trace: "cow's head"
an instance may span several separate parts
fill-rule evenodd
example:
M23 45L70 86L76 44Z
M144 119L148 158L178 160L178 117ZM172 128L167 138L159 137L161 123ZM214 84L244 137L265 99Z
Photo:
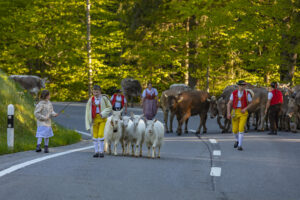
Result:
M43 78L41 80L41 87L44 88L46 87L46 83L50 83L49 82L47 77Z
M224 98L222 97L220 97L217 101L217 108L219 117L224 118L225 118L226 110L226 102Z
M218 114L217 104L217 100L215 96L213 96L209 98L208 97L207 101L210 102L209 111L210 109L210 116L211 118L215 118Z
M286 115L287 117L292 118L292 117L295 113L296 111L297 113L297 109L298 107L294 98L289 98L288 107L288 109Z

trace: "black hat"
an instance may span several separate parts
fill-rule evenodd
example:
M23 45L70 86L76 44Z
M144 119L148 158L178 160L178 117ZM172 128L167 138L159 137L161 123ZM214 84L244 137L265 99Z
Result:
M240 85L247 85L247 84L244 80L240 80L235 84Z
M121 93L121 91L122 90L118 89L117 88L116 93Z
M94 85L93 88L95 90L100 90L101 92L101 87L98 85Z
M277 84L278 86L277 82L273 82L269 85L273 88L277 88Z

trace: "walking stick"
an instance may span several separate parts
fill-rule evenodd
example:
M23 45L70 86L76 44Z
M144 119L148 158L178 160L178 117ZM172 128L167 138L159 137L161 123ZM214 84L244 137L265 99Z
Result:
M58 113L59 114L63 113L66 108L71 104L71 102L69 103L62 108Z

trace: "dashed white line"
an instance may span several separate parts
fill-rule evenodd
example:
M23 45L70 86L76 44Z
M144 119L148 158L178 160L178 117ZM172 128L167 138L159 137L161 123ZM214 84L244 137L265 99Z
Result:
M219 167L212 167L211 169L210 176L221 176L221 168Z
M217 140L213 139L209 139L210 142L214 144L218 143L217 142Z
M213 153L214 156L221 156L221 151L219 150L214 150Z
M0 177L1 177L13 172L28 166L45 160L57 157L72 153L74 152L81 151L93 148L95 146L87 146L89 147L80 148L67 151L59 153L58 153L51 155L40 158L39 158L32 160L19 164L12 166L4 170L0 171Z

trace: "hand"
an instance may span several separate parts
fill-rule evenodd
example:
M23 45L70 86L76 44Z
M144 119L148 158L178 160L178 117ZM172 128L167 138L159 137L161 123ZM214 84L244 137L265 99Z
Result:
M231 119L231 114L229 112L227 115L227 119L231 120L229 119Z
M125 110L124 114L126 115L127 114L127 110Z
M53 116L55 117L59 116L59 113L57 113Z
M240 110L242 111L240 112L244 114L246 111L245 107L244 109Z
M266 108L264 113L265 113L266 116L268 110Z

